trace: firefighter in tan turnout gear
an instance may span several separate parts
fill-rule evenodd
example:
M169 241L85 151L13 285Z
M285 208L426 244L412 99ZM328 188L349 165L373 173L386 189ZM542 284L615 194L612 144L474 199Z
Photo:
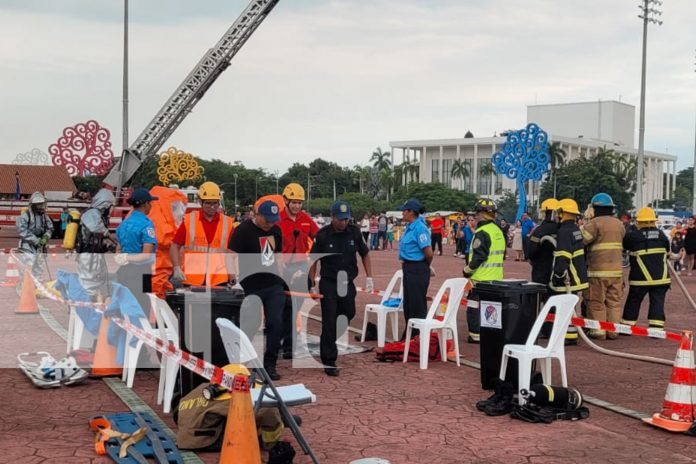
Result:
M557 234L557 246L554 252L553 271L549 287L553 294L572 293L577 293L588 288L587 270L584 251L582 233L576 223L577 218L580 214L575 200L566 198L559 201L559 212L561 219ZM575 326L569 325L565 338L565 344L570 345L577 344L578 332Z
M629 232L623 240L623 246L629 253L630 260L629 289L623 312L622 323L635 326L638 318L641 304L646 294L649 294L649 302L648 321L650 327L664 329L665 323L664 305L666 294L671 282L667 266L667 257L670 251L670 243L664 233L656 227L656 214L651 208L641 208L636 214L637 229Z
M611 196L605 193L599 193L592 198L590 210L593 217L581 229L587 255L587 273L590 287L584 291L583 296L591 319L615 323L620 322L621 302L624 287L622 265L623 239L626 232L622 222L617 218L613 216L615 205ZM614 339L619 336L614 332L606 332L600 329L592 329L589 334L592 339Z

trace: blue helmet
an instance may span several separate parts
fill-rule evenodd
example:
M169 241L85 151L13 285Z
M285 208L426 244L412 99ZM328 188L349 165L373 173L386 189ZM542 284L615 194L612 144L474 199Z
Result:
M605 193L598 193L592 197L591 202L592 206L609 207L616 207L611 196Z

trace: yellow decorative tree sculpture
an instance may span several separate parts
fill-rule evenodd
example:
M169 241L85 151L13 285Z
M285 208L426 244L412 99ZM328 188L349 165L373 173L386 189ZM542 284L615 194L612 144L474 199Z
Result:
M167 185L172 182L182 182L186 180L194 180L202 177L204 170L195 159L192 154L184 152L174 147L170 147L166 152L160 154L157 172L159 180L163 185Z

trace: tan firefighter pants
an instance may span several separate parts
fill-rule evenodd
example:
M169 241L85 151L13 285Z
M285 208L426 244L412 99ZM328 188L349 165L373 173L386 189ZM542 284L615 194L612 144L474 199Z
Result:
M622 277L589 277L589 288L585 291L583 295L586 302L590 318L596 320L616 323L620 322L622 310L621 306L621 302L624 286L624 282Z

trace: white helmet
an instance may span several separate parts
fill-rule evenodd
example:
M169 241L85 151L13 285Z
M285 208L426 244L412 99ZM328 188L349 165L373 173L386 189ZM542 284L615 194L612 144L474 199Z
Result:
M31 195L29 203L32 205L38 204L42 204L46 203L46 200L44 196L41 192L35 192Z

